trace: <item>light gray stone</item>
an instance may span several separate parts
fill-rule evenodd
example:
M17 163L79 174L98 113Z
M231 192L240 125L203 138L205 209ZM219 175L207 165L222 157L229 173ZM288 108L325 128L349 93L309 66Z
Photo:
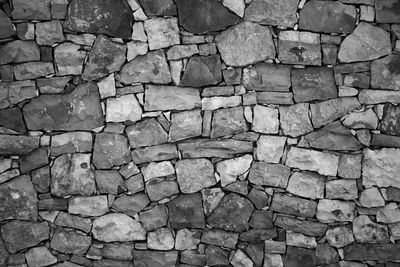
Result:
M272 64L262 63L258 63L251 67L243 69L243 83L247 90L264 91L271 91L288 92L291 85L290 75L291 70L289 66Z
M52 136L51 141L50 152L52 156L58 156L65 153L88 152L92 151L92 134L87 132L70 132Z
M373 222L371 220L368 216L364 215L360 215L354 219L353 224L353 233L355 238L357 242L362 243L389 243L389 235L387 227Z
M174 238L169 228L160 228L156 230L151 232L147 232L147 246L149 249L160 250L170 250L174 248Z
M227 185L236 181L238 177L238 176L242 175L247 171L248 171L253 161L253 157L250 155L246 155L239 157L222 161L218 162L216 165L216 169L220 176L221 180L221 186L225 187Z
M178 23L178 18L171 18L167 19L161 18L153 18L148 20L145 20L144 25L146 33L147 33L149 46L150 50L154 50L167 47L178 44L180 43Z
M270 107L266 107L261 105L256 105L253 110L254 117L252 126L252 130L256 132L270 134L274 134L278 133L279 127L278 109Z
M358 197L358 189L357 185L356 180L342 179L338 179L336 180L331 180L326 182L326 198L329 199L341 199L348 200L357 199Z
M49 251L47 247L43 246L39 247L36 247L29 250L25 253L25 257L29 267L35 267L48 266L57 263L57 258Z
M355 204L349 201L333 200L323 199L319 201L317 208L317 219L321 222L325 223L338 222L347 222L345 221L353 222L355 215Z
M351 227L347 225L342 225L344 226L338 226L328 229L326 233L326 237L329 244L333 247L340 248L350 244L354 242L355 241Z
M98 195L100 196L82 197L75 197L69 200L68 203L68 213L75 214L77 214L85 216L100 216L108 212L109 211L108 204L108 200L106 195Z
M377 187L370 187L372 188L367 188L362 191L359 200L360 204L364 207L371 208L376 207L380 207L385 205L385 201Z
M54 60L55 62L57 75L61 76L68 75L78 75L82 74L83 69L83 65L88 52L81 49L81 46L73 43L66 42L59 45L55 47L54 52Z
M216 181L214 175L214 168L212 164L209 160L205 159L187 159L176 162L176 168L177 180L179 184L180 190L184 193L193 193L205 188L215 185Z
M189 138L192 138L197 136L201 136L202 132L202 122L203 122L201 114L201 110L193 110L180 112L171 114L171 125L169 130L169 134L168 141L170 142L174 142Z
M106 122L119 122L130 121L135 122L141 119L142 115L142 109L134 94L127 94L129 95L124 95L117 98L107 98L106 115Z
M283 155L284 150L287 138L287 137L276 136L266 135L267 136L261 135L257 142L257 146L255 152L255 156L257 160L272 163L279 163Z
M320 199L324 198L325 178L317 173L305 171L300 172L296 172L292 174L289 180L286 190L292 194L307 198L316 199Z
M290 168L284 165L280 164L274 164L263 162L253 162L252 166L251 166L248 178L251 183L258 185L286 188L290 174Z
M300 103L293 105L287 107L279 106L280 121L280 125L282 130L284 134L293 137L297 137L313 131L313 127L309 115L309 103Z

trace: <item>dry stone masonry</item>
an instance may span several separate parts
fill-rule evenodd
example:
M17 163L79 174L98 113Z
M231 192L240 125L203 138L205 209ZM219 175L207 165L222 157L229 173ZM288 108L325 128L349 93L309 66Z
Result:
M193 267L197 266L266 267L400 267L400 0L0 0L0 266L39 267Z

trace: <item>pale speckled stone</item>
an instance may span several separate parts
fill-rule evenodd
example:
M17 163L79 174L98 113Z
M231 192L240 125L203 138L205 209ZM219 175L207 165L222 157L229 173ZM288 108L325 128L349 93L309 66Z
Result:
M227 185L236 181L238 176L244 174L250 168L251 164L253 161L253 157L250 155L244 155L244 156L236 158L218 162L216 165L216 169L220 176L221 180L221 186L225 187Z
M326 235L327 240L330 245L337 248L340 248L350 244L354 242L355 240L350 226L337 226L327 230Z
M354 218L355 214L355 204L349 201L333 200L323 199L319 201L317 208L317 218L320 222L324 223L339 222L345 222L347 221L352 222Z
M324 198L324 192L325 178L319 174L312 172L305 171L301 172L297 172L293 173L289 180L288 186L287 186L286 190L291 193L299 196L314 199L319 199Z
M142 115L142 109L136 98L132 93L128 95L124 95L117 98L107 98L106 121L109 122L119 122L130 121L135 122L141 119Z
M167 47L181 43L180 42L179 33L178 22L177 18L171 18L167 19L161 18L153 18L148 20L145 20L144 25L146 33L147 33L149 46L150 50L154 50Z
M266 162L275 163L279 163L283 155L284 148L286 143L287 137L277 136L267 136L261 135L257 142L257 146L255 152L255 156L257 160Z
M376 207L380 207L385 205L385 201L377 187L370 187L372 188L367 188L362 191L359 200L360 204L364 207L371 208Z
M278 133L279 125L278 113L278 109L275 108L267 107L260 105L256 105L253 110L254 117L252 126L252 130L256 132L271 134L275 134Z

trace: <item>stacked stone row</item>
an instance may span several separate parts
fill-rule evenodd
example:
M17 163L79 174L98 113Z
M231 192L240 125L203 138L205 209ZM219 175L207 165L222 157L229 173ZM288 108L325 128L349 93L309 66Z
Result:
M217 266L309 267L314 266L345 267L400 267L400 106L400 2L396 0L245 0L0 0L0 266L124 267Z

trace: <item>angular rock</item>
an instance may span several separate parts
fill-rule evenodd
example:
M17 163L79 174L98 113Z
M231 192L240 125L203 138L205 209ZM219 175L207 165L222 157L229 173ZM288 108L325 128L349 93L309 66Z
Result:
M391 54L383 58L373 61L371 65L371 87L374 88L393 90L400 90L400 72L398 69L400 65L400 56L395 54Z
M162 161L164 162L155 163L151 163L146 166L142 167L141 171L143 175L145 183L146 182L154 178L163 177L175 174L175 170L171 162L167 161Z
M83 235L75 231L67 231L62 228L57 228L53 236L50 244L51 248L58 251L62 253L71 254L83 254L87 251L90 246L92 239L90 236Z
M388 224L391 223L395 223L400 222L400 210L397 204L395 203L389 203L384 207L378 210L376 216L377 222L380 222Z
M96 182L98 188L101 193L108 193L116 195L126 191L126 189L123 178L122 177L117 170L110 170L100 171L100 170L95 172L95 176Z
M91 220L90 219L82 218L78 216L74 216L64 212L60 212L56 219L54 223L58 226L66 227L71 228L77 229L83 231L87 233L91 230L92 224Z
M321 65L322 56L321 53L320 39L318 34L313 33L309 32L289 31L281 31L279 34L278 56L279 60L283 63L289 64L312 65Z
M337 251L327 243L323 243L325 244L318 244L316 248L316 263L319 264L329 264L334 263L339 261L339 255Z
M343 121L343 125L349 128L356 129L376 129L378 125L378 120L379 120L375 112L371 109L367 109L367 110L360 112L353 112L348 115Z
M126 95L123 95L117 98L107 98L106 119L107 122L121 122L130 121L135 122L141 119L142 115L142 109L139 103L134 94L130 94Z
M170 214L170 219L171 227L175 229L190 228L205 228L205 220L203 211L202 206L202 197L200 193L196 193L192 194L186 194L180 195L167 203Z
M54 71L53 63L49 62L27 62L29 63L24 63L17 65L14 66L14 76L16 80L25 80L34 79L52 74L56 71Z
M308 116L309 110L309 103L300 103L286 107L279 106L280 121L280 125L282 130L284 134L289 136L296 137L307 133L313 131L313 127L311 123L309 115Z
M175 144L166 144L162 145L154 146L143 148L139 148L132 151L131 155L134 163L136 164L140 164L153 161L161 161L174 159L178 158L178 153L177 148Z
M333 247L340 248L348 245L354 242L355 241L351 227L347 225L342 225L344 226L338 226L328 229L326 233L326 237L329 244Z
M320 236L324 235L327 229L327 225L319 222L309 221L304 220L286 216L278 215L274 223L274 226L282 228L286 230L303 233L303 234L311 236Z
M151 201L159 201L165 198L168 198L173 196L179 194L179 190L177 181L171 180L167 180L160 178L156 178L151 180L146 183L146 191Z
M77 153L75 154L64 154L56 158L51 168L51 190L52 194L61 197L77 194L80 195L92 195L95 191L95 182L94 175L91 169L90 162L91 154L85 154Z
M233 66L243 66L256 63L268 59L275 58L275 47L273 42L271 33L268 27L245 21L232 27L217 35L215 39L222 58L226 65Z
M74 32L85 32L99 34L99 33L109 35L113 37L119 37L125 39L129 39L131 36L131 29L133 20L132 11L126 1L119 0L111 2L99 0L92 0L88 1L84 0L72 0L69 5L68 11L64 26L67 29Z
M337 98L329 100L315 104L310 104L311 112L312 122L315 128L318 128L335 120L343 116L347 113L351 111L360 106L360 102L354 97L345 97L341 98Z
M66 76L64 77L43 78L37 80L37 85L41 94L55 94L62 93L67 85L71 79L71 77L70 76Z
M116 198L112 205L112 208L116 210L132 217L133 217L139 212L145 208L150 202L149 198L147 194L139 193L140 194L130 195L126 195Z
M150 50L154 50L167 47L181 43L180 42L179 35L179 31L177 18L170 18L166 19L162 18L154 18L152 19L145 20L144 25L146 33L147 33L149 46Z
M192 230L192 231L188 229L182 229L176 232L175 249L180 250L188 250L197 249L197 246L200 242L200 238L202 234L199 230Z
M176 16L177 12L175 3L171 0L166 0L168 1L162 0L155 0L157 1L151 0L139 0L140 4L147 16Z
M14 10L13 8L12 15L13 19L39 20L50 20L51 18L50 7L50 2L48 1L36 0L25 2L27 1L21 0L15 0L14 2L13 0L13 4Z
M316 212L317 204L315 201L302 199L303 198L294 197L281 194L274 194L270 208L272 211L298 216L306 217L310 217L310 218L314 216Z
M400 10L399 3L395 0L384 0L386 1L381 1L375 2L376 21L380 23L400 23L400 16L399 14Z
M143 56L139 56L130 61L125 65L122 68L119 74L119 81L125 84L140 83L146 83L167 84L171 82L171 75L163 50L155 50L157 51L152 51Z
M33 98L37 96L37 92L34 81L17 81L13 82L0 82L0 108L3 109L23 101L29 99Z
M348 260L365 261L392 261L397 262L395 261L400 261L400 254L396 252L400 249L400 244L394 244L388 243L390 244L353 244L348 246L344 248L344 259Z
M213 114L211 135L211 138L215 138L224 136L237 134L245 132L249 129L248 128L245 118L244 119L243 107L236 107L234 108L222 109L214 111Z
M385 104L383 111L383 116L380 127L381 132L390 135L400 135L400 108L391 104Z
M92 134L87 132L70 132L52 136L51 141L50 154L53 156L58 156L62 154L68 153L85 152L90 152L92 149Z
M224 108L235 107L240 106L242 103L242 99L240 96L220 97L216 96L218 97L204 98L202 100L202 110L215 110L220 108ZM204 92L203 95L204 97Z
M256 132L270 134L274 134L278 133L279 126L278 109L270 107L268 107L260 105L256 105L254 108L253 113L254 113L254 117L252 125L252 130Z
M257 95L257 103L262 104L266 104L266 105L270 104L283 105L292 105L293 103L293 94L291 93L271 92L258 92Z
M146 55L148 51L148 46L147 42L141 42L134 41L127 43L127 61L130 61L134 59L138 56L142 55Z
M0 39L5 39L10 37L16 34L15 30L13 27L13 25L9 17L1 10L0 13Z
M261 190L257 189L253 187L248 195L248 197L257 209L261 209L267 206L269 202L270 198L268 194ZM256 212L258 211L254 212L250 222L253 227L256 228L271 228L272 226L272 222L268 213L263 213L265 212L259 211L262 213L258 213ZM247 182L246 185L247 187Z
M319 201L317 208L317 219L321 222L325 223L338 222L343 222L347 221L352 222L354 218L355 204L352 202L347 201L333 200L323 199Z
M299 28L304 30L316 32L335 33L350 33L354 30L356 22L357 12L355 7L351 5L345 5L340 2L329 2L323 1L316 0L307 2L301 10L300 15Z
M168 228L160 228L156 230L148 233L147 234L147 246L149 249L160 250L170 250L174 248L174 238L171 232Z
M167 52L167 56L168 60L180 60L184 58L188 58L194 55L199 53L199 51L197 45L193 44L189 44L191 45L176 45L170 48Z
M26 252L25 255L26 260L29 266L46 266L51 265L57 263L57 258L49 251L47 247L44 246L40 247L33 248Z
M133 148L145 146L149 146L162 144L167 142L167 134L160 124L159 124L155 118L151 118L134 124L126 128L126 133L128 137L130 145Z
M126 45L117 43L112 41L106 37L101 34L96 40L89 54L82 77L85 80L96 80L104 77L113 72L119 71L124 63L125 59L126 49L127 49ZM120 15L116 16L120 18Z
M263 63L259 63L250 68L245 68L243 71L243 83L247 90L264 91L274 91L285 92L289 91L289 88L291 85L290 75L291 77L290 67L283 65L279 65ZM255 0L251 3L254 4Z
M220 3L210 0L199 0L201 1L193 0L188 1L186 0L178 0L174 2L177 4L179 21L181 26L190 32L194 34L203 34L209 32L219 31L224 29L229 26L234 24L240 21L240 17L232 13Z
M290 168L284 165L280 164L274 164L263 162L253 162L252 166L251 166L248 178L251 183L258 185L286 188L290 173Z
M387 227L373 222L370 220L368 216L364 215L360 215L354 219L353 224L353 230L354 236L357 242L362 243L389 243L389 236Z
M8 129L16 131L21 133L25 133L26 131L25 122L24 122L22 117L22 113L19 107L12 107L14 108L2 109L0 111L0 126L4 127Z
M283 263L282 256L278 254L265 253L264 256L264 266L269 267L274 267L272 266L279 267L283 267Z
M40 61L40 53L39 46L33 41L25 41L17 40L10 42L6 43L0 46L0 65L11 63L20 63L32 61Z
M296 13L299 0L286 0L282 1L276 0L255 0L246 8L245 15L245 19L251 21L257 22L263 24L278 26L293 28L297 21Z
M201 107L200 93L198 89L185 87L165 86L148 85L145 91L145 99L144 108L146 111L167 110L188 110Z
M35 150L31 152L31 153L20 158L20 170L22 174L23 174L36 169L44 166L48 164L48 162L49 164L47 147L42 147L40 148Z
M36 40L37 44L51 46L57 43L59 43L65 40L65 38L63 34L63 29L61 24L59 20L51 20L53 21L39 23L35 24L36 28L35 32L36 36Z
M338 55L338 60L341 62L347 62L366 61L371 60L387 55L391 53L391 46L389 33L384 30L383 29L364 22L361 22L350 35L347 36L341 44Z
M1 235L5 245L7 249L10 253L15 253L23 249L27 248L32 247L49 238L49 227L47 222L43 222L39 223L38 222L16 221L11 221L1 226Z
M235 267L244 266L252 266L253 264L253 263L248 257L248 256L239 249L238 249L233 256L230 263Z
M93 155L93 163L97 169L108 169L114 166L118 166L127 163L131 160L130 153L128 146L128 140L124 136L117 134L105 133L101 133L96 135L95 139Z
M315 254L315 250L308 249L289 246L287 247L287 252L284 259L285 265L287 267L291 267L308 266L312 267L315 266L316 259Z
M359 200L360 204L364 207L370 208L375 207L385 206L385 201L382 196L378 188L374 187L370 187L372 188L367 188L361 192L361 194Z
M105 243L100 246L91 246L87 254L88 255L96 257L97 256L105 258L117 260L122 261L132 261L133 257L133 252L134 246L133 244L115 243ZM84 262L82 261L77 261L75 262L84 264Z
M31 153L31 152L39 147L39 143L40 139L39 137L28 136L14 135L7 135L1 134L0 143L0 155L25 155Z
M255 156L257 160L272 163L279 163L283 155L283 153L287 138L286 137L276 136L260 136L260 137L257 142L257 146L255 152Z
M87 53L86 51L82 50L80 45L75 44L71 43L63 43L59 45L54 49L54 59L56 66L57 75L61 76L66 75L78 75L82 74L83 66Z
M135 264L139 266L145 266L164 267L175 266L177 262L178 258L178 252L176 251L151 251L137 250L133 250L134 260Z
M73 214L79 214L85 216L100 216L108 212L109 210L108 205L108 201L107 196L103 195L98 195L100 196L84 197L75 197L69 200L68 203L68 213Z
M292 194L307 198L316 199L320 199L324 198L325 178L317 173L305 171L300 172L296 172L291 176L286 190Z
M303 102L308 102L314 100L326 100L338 97L338 92L335 83L334 76L333 72L331 68L323 67L320 68L314 67L310 68L300 69L293 69L291 78L293 87L294 99L296 103Z
M220 57L217 55L212 55L208 56L194 56L190 58L188 62L184 73L179 85L182 86L201 87L205 86L214 85L220 83L222 79Z
M351 180L338 179L336 180L331 180L326 182L325 197L328 199L341 199L348 200L357 199L358 197L358 189L357 185L356 180L351 179Z
M104 124L103 116L100 104L100 98L96 84L90 82L77 86L71 93L60 95L43 95L33 100L24 106L23 111L28 130L64 130L68 131L79 130L91 130Z
M207 215L209 215L217 206L225 194L220 188L212 188L210 189L204 189L201 191L203 199L203 205L204 213Z
M236 158L218 162L216 165L216 169L220 176L221 180L221 186L225 187L227 185L236 181L238 176L244 174L250 168L251 164L253 161L253 157L250 155L244 155L244 156Z
M315 249L317 245L315 237L311 237L304 235L300 233L297 233L289 231L287 232L286 233L286 244L289 246L302 247L304 248Z
M390 98L390 102L396 104L400 103L400 92L396 91L386 90L361 90L358 97L361 104L372 104L387 103Z
M201 136L202 132L202 124L203 122L201 114L201 110L192 110L186 111L171 114L171 126L169 130L169 134L168 141L170 142L174 142L189 138L195 137L197 136Z
M177 180L179 184L180 190L184 193L193 193L198 191L204 188L210 187L216 183L214 176L214 169L212 164L209 160L205 159L188 159L176 162L176 170Z

